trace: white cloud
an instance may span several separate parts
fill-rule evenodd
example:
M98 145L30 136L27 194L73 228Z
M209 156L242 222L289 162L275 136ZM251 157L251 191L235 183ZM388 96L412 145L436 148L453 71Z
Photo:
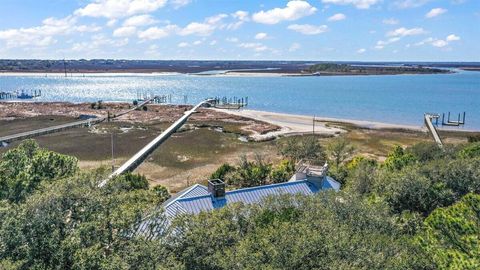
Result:
M98 32L98 31L102 30L102 27L97 26L93 25L80 25L75 27L75 31L80 32Z
M51 17L43 20L42 25L28 28L10 29L0 31L0 40L5 40L8 48L14 47L35 46L47 46L55 43L57 41L52 37L59 35L68 35L73 33L86 32L97 32L102 28L94 25L76 25L77 19L71 15L61 19Z
M187 5L191 3L193 1L189 0L170 0L170 4L175 8L173 9L178 9Z
M430 37L419 42L414 44L416 46L421 46L427 44L429 44L435 47L442 48L447 46L452 42L460 40L460 37L457 36L453 34L447 36L445 40L439 39L434 38Z
M166 4L167 0L95 0L94 2L89 4L83 8L77 9L74 14L79 16L100 17L104 17L112 19L126 17L138 14L149 13L154 11L162 7Z
M397 8L401 9L414 8L422 6L427 3L431 1L432 0L399 0L394 2L394 6Z
M392 37L401 37L417 35L425 34L427 32L422 28L413 28L409 29L402 27L403 28L399 28L393 31L388 32L387 35L387 36Z
M362 48L358 50L357 51L358 54L362 54L366 52L366 49L364 48Z
M210 35L215 29L215 27L209 24L205 23L192 22L182 29L180 30L179 34L183 36L195 34L195 35L206 36Z
M234 13L230 15L233 17L241 21L248 21L249 19L249 13L245 11L239 10Z
M361 9L368 9L372 6L380 2L382 0L322 0L322 3L327 4L347 5L354 5L356 8Z
M266 24L276 24L282 21L291 21L299 19L303 17L308 16L313 14L318 10L307 2L298 0L294 0L288 2L285 8L275 8L270 10L257 12L258 13L253 14L252 19L256 22Z
M315 25L305 24L301 25L297 24L292 24L294 25L289 25L287 28L294 31L298 32L305 35L315 35L323 33L327 31L328 30L328 26L324 25Z
M388 18L390 19L385 19L381 22L383 22L383 24L392 25L396 25L400 22L397 19L393 18Z
M260 40L265 39L269 36L265 33L262 32L258 33L255 35L255 39Z
M178 29L178 26L174 25L168 25L164 27L151 27L144 31L142 31L138 33L138 37L141 39L148 40L154 40L163 38L168 36L174 32Z
M268 47L260 43L242 43L237 46L248 49L252 49L257 52L261 52L267 50L268 48Z
M249 13L245 11L240 10L230 15L238 21L228 24L226 28L230 30L235 30L237 29L246 22L250 20L249 15Z
M213 46L217 44L217 40L213 40L208 44L212 46Z
M385 41L379 40L381 41L377 41L375 48L378 49L382 49L387 45L391 44L392 43L398 42L401 38L399 37L393 37Z
M211 35L214 31L215 29L224 27L223 23L222 25L222 20L227 17L229 16L225 14L217 14L219 15L212 16L205 19L203 23L195 22L190 23L185 27L181 29L180 30L178 34L183 36L190 35L206 36Z
M441 48L447 46L448 44L448 42L444 40L436 40L431 43L433 46Z
M447 12L447 10L442 8L435 8L431 10L424 16L427 18L433 18L443 14Z
M292 43L289 49L290 52L292 52L296 51L301 48L301 45L298 43Z
M136 27L141 26L145 26L157 23L158 21L154 19L151 15L138 15L129 18L124 21L123 25L126 26L134 26Z
M134 35L136 32L136 27L132 26L125 26L118 28L114 30L113 35L115 37L126 37Z
M218 23L225 18L229 16L226 14L217 14L217 15L206 18L205 21L208 25L209 24L213 25Z
M414 46L420 46L424 45L428 43L431 43L435 40L431 37L428 38L414 44Z
M189 43L185 42L182 42L177 45L180 49L181 48L189 47Z
M452 34L448 36L447 36L446 40L450 42L451 41L457 41L461 39L460 37L453 34Z
M338 13L328 18L328 21L339 21L344 20L346 19L346 15L345 15L341 13Z
M106 25L109 27L112 27L116 25L117 21L116 19L110 19L107 23Z

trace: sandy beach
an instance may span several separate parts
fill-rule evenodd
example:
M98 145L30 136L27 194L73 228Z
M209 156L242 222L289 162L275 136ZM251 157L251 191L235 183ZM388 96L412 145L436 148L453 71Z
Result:
M234 115L253 119L269 123L281 127L280 130L263 134L257 133L250 136L254 140L266 140L274 137L313 133L313 116L300 115L251 110L235 110L215 109L215 110ZM385 123L370 121L366 121L347 119L320 117L315 117L315 134L324 135L335 135L346 131L336 127L332 127L327 125L328 122L336 122L352 124L362 128L375 129L392 129L418 131L424 131L424 127L407 125L401 125Z

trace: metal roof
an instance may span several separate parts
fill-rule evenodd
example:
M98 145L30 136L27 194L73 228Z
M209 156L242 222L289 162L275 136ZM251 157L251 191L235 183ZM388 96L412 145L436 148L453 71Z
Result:
M285 194L301 194L308 195L316 193L322 189L333 189L337 190L340 188L340 184L331 178L324 178L320 187L307 180L302 180L262 186L240 189L226 192L224 198L213 198L210 193L198 196L182 196L178 197L165 206L165 211L168 216L174 216L178 214L197 214L203 211L208 211L219 208L231 203L237 203L239 202L247 204L254 203L258 203L267 196ZM201 188L203 190L207 188L199 185L195 188L196 192Z
M183 190L177 193L162 204L164 207L168 205L172 202L178 199L198 196L207 195L209 194L208 189L208 188L204 186L199 184L196 184Z
M247 188L239 189L225 192L225 198L215 198L208 192L208 188L202 185L198 184L183 190L162 204L165 211L164 218L157 219L147 218L138 225L136 232L148 238L155 237L163 233L175 216L183 214L196 214L217 209L232 203L243 203L248 204L260 202L268 196L286 194L294 194L312 195L322 190L331 189L338 191L341 185L331 177L325 176L318 182L318 178L312 179L297 180L288 182Z

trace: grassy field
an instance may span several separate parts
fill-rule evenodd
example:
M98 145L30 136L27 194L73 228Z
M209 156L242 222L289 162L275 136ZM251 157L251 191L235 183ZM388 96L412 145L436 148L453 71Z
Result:
M242 129L242 124L222 122L201 122L195 121L187 124L156 150L136 171L147 176L153 184L161 184L167 186L174 193L194 183L204 183L212 172L225 162L236 163L241 155L253 156L257 153L262 154L269 161L276 162L281 159L276 148L276 141L262 142L243 142L238 139L240 135L245 133ZM101 166L111 166L111 134L114 134L114 147L115 167L119 166L164 130L171 123L161 122L149 124L136 124L121 122L103 123L90 128L78 128L35 138L40 145L51 150L77 157L81 168L86 169L92 169ZM419 142L432 140L427 133L398 130L377 130L361 129L351 125L339 123L327 123L348 130L343 135L357 148L356 154L370 156L382 160L395 145L409 146ZM0 122L2 126L1 132L5 135L63 123L74 120L70 118L57 116L47 117L43 116L31 118ZM451 143L458 143L467 142L466 133L441 133L445 141ZM335 138L318 136L319 141L325 146ZM15 146L18 142L7 148L0 148L0 154ZM225 132L220 132L213 127L222 127Z
M240 141L237 136L244 133L241 124L216 122L190 122L156 150L136 171L147 176L155 184L162 184L167 186L173 191L179 190L193 183L204 181L219 166L225 162L235 163L241 155L253 156L256 152L264 154L268 158L277 159L274 142L249 143ZM81 168L92 169L102 166L110 167L112 163L111 158L112 154L111 141L112 132L114 139L114 147L115 167L119 166L168 127L170 123L160 122L146 125L120 122L111 122L97 125L91 128L76 128L35 138L39 145L57 152L77 157ZM34 129L49 126L53 123L58 124L75 120L62 117L53 116L51 117L39 117L9 121L7 134L12 134L29 130L29 125ZM14 142L7 148L0 148L0 154L19 144L19 142ZM216 131L214 127L222 127L225 132ZM40 125L44 122L45 126Z
M33 130L52 126L59 125L78 120L71 117L57 116L39 116L35 117L23 119L7 120L0 120L0 137Z

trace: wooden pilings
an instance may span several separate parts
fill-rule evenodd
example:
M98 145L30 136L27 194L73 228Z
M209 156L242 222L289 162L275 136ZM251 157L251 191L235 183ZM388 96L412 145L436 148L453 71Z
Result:
M445 113L442 114L442 126L461 126L465 125L466 112L463 112L463 118L461 113L458 114L457 122L450 119L451 115L449 111L447 119L445 119Z
M24 90L12 92L0 92L0 100L19 99L32 99L38 97L39 97L42 95L42 91L40 90L35 90L37 89L33 90Z
M248 105L248 97L235 97L237 96L232 97L228 97L224 96L225 97L217 97L213 98L214 102L214 106L217 108L230 109L239 109Z
M5 92L0 92L0 100L2 100L15 99L16 97L17 96L13 93Z

